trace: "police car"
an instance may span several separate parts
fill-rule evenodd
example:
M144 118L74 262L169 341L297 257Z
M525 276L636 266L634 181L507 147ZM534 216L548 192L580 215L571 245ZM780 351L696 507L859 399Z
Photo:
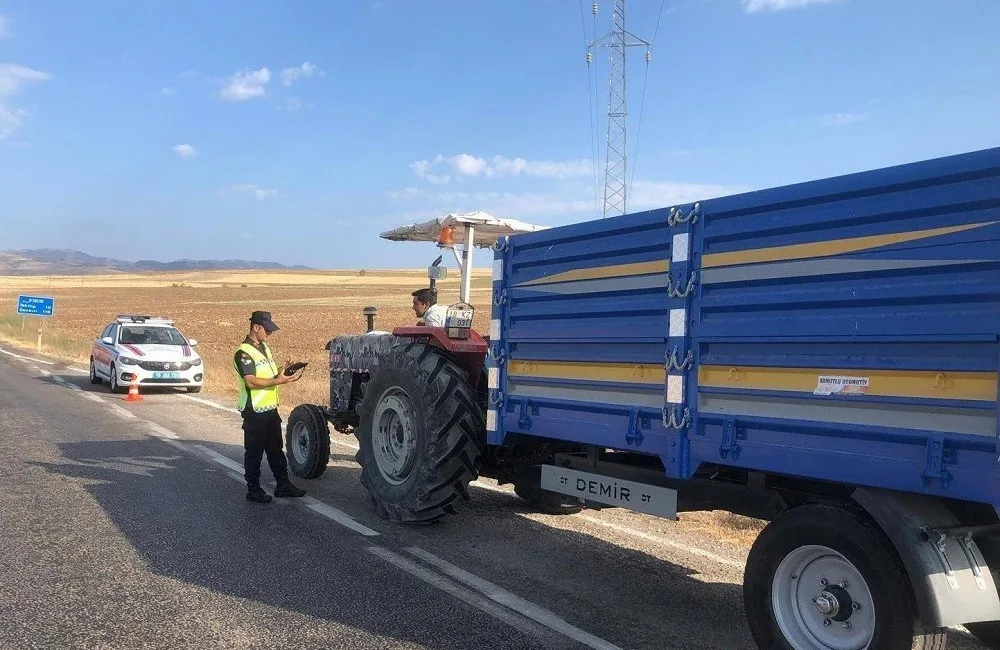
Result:
M112 392L125 392L134 378L140 386L183 387L189 392L200 392L204 379L204 366L202 358L193 350L198 341L186 339L174 326L174 321L165 318L133 315L121 315L113 322L107 325L92 347L90 358L90 379L93 384L108 382Z

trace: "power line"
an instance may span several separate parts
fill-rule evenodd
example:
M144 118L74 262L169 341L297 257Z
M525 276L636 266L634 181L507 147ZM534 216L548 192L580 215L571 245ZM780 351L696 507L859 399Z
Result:
M588 121L588 127L591 143L592 178L593 184L595 217L598 213L598 180L597 171L598 167L596 140L595 110L594 105L595 101L594 90L595 85L592 81L590 63L591 56L589 51L587 55L588 63L587 73L588 87L588 102L589 106ZM585 44L589 42L586 25L584 5L583 0L580 0L580 7L581 23ZM594 9L594 33L596 33L596 3Z
M588 66L592 60L591 48L606 47L610 49L610 67L608 97L608 108L607 151L605 159L605 175L603 217L613 213L625 214L627 205L627 190L626 186L627 172L627 90L626 51L628 47L645 46L647 65L650 58L650 43L627 31L625 24L625 0L615 0L612 12L612 31L603 37L588 43ZM594 2L593 11L596 18L597 6Z
M644 106L645 95L648 80L650 57L647 51L646 63L640 107L639 115L636 132L635 145L633 156L632 172L629 181L629 187L634 186L634 182L637 158ZM661 0L661 4L656 24L651 42L651 48L655 46L655 42L659 26L666 0Z

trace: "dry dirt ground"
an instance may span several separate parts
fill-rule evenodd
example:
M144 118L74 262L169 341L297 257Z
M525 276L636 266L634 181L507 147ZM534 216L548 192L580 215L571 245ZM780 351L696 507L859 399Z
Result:
M249 313L257 309L270 310L281 329L270 342L279 362L287 359L308 361L310 365L300 381L281 389L284 416L298 403L325 404L329 397L326 342L338 335L365 331L366 323L361 311L370 304L379 308L375 328L386 330L415 323L410 292L428 284L424 270L386 270L374 271L286 272L217 272L75 276L0 276L0 303L9 306L0 312L0 341L35 347L41 323L43 352L86 366L91 345L106 324L120 314L141 314L171 317L185 336L198 340L197 350L206 361L205 394L236 405L237 383L230 364L235 348L247 333ZM748 549L764 523L724 512L686 513L681 518L713 537ZM489 269L475 272L471 303L478 308L473 326L480 332L488 330L491 281ZM46 319L16 316L17 297L21 294L49 296L55 298L55 315ZM450 278L438 284L441 302L455 302L458 297L458 279Z

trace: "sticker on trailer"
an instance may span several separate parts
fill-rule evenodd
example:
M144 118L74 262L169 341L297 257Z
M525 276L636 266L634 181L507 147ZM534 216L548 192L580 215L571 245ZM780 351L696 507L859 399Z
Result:
M542 465L540 488L546 490L612 506L624 508L669 519L675 519L677 514L677 491L672 489L550 465Z
M814 394L819 395L859 395L868 393L870 381L869 377L829 376L820 376Z

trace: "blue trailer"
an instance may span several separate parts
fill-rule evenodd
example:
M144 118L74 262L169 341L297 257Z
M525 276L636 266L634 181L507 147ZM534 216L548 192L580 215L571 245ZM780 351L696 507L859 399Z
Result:
M998 386L1000 367L1000 148L676 206L496 239L490 329L485 339L462 323L450 328L412 328L337 338L330 342L331 405L302 407L289 419L288 448L293 469L301 476L318 476L328 457L327 422L359 439L363 481L379 514L398 521L430 521L450 513L477 474L515 483L518 494L542 508L621 507L670 518L685 510L723 509L769 521L750 552L743 586L748 621L759 648L900 650L944 648L947 626L964 624L984 642L1000 649L1000 468ZM449 313L468 314L466 295Z

